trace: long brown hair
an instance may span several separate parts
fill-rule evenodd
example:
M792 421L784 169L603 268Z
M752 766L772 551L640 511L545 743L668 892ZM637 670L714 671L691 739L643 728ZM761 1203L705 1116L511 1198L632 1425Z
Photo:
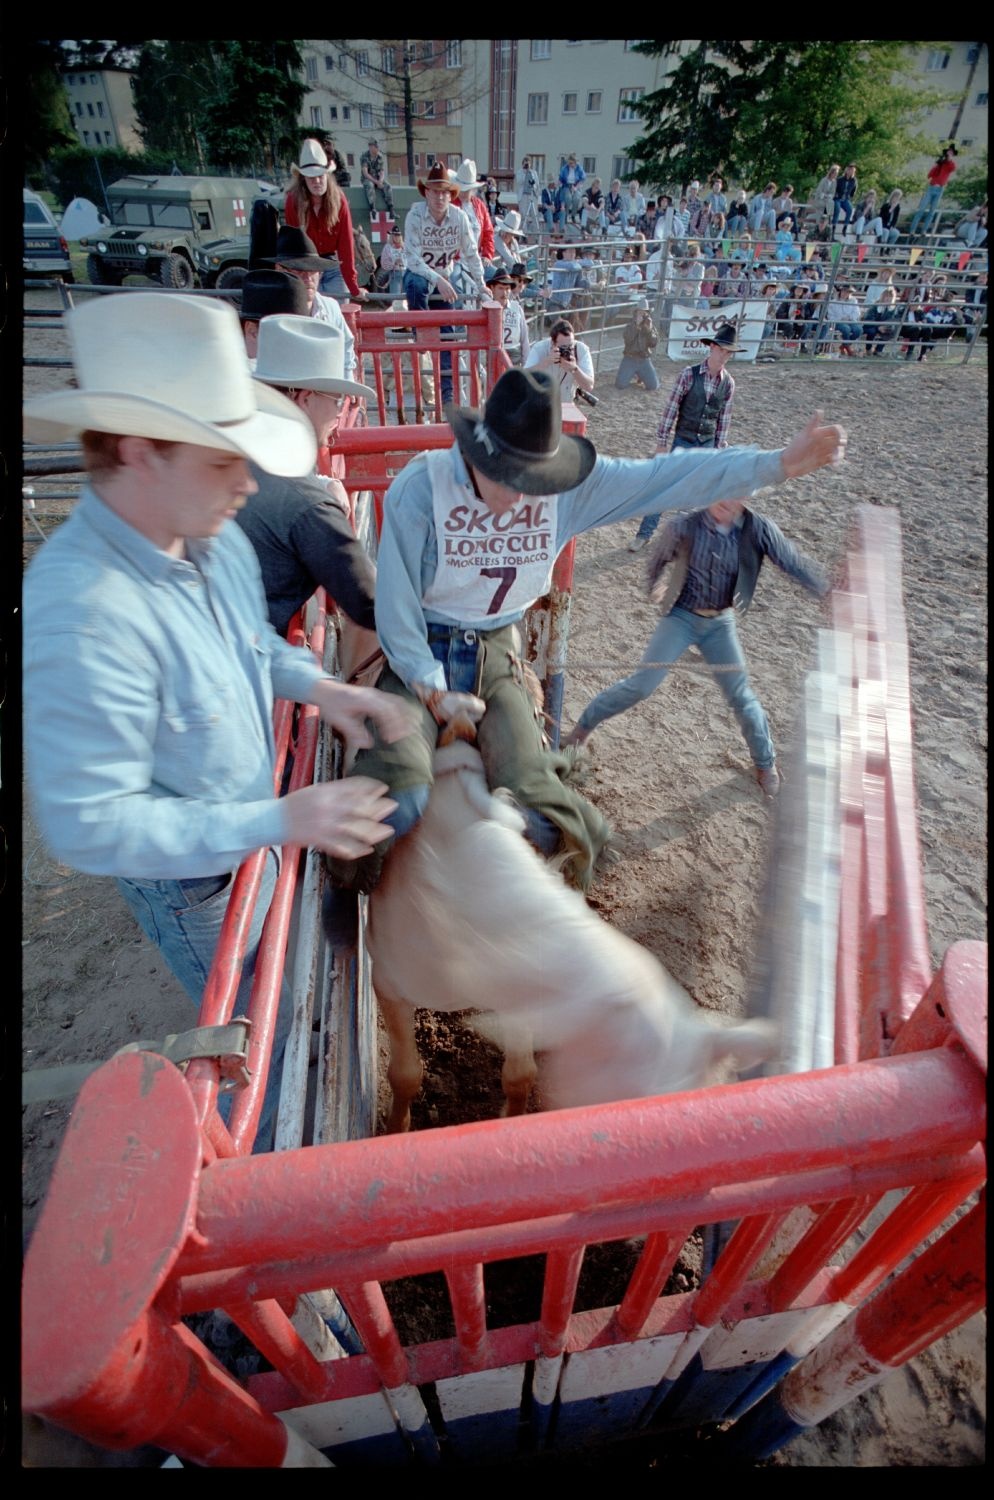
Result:
M344 197L335 177L332 165L326 177L326 190L319 198L312 195L306 186L302 175L295 174L294 181L288 195L294 202L300 227L306 229L308 215L313 213L318 222L330 231L338 222Z

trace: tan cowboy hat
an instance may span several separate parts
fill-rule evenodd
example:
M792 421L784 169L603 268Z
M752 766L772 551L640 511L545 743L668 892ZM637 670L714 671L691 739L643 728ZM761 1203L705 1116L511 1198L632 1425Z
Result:
M341 330L308 316L285 315L271 315L260 323L257 358L254 379L268 385L376 398L375 389L344 378L345 341Z
M435 162L425 179L418 179L417 185L420 194L424 197L427 187L448 189L451 193L453 202L458 203L459 199L459 182L455 173L449 170L439 162Z
M79 388L32 398L24 404L24 434L31 442L65 441L87 430L190 444L237 453L279 476L300 476L312 470L316 459L315 435L307 417L283 395L252 383L237 314L221 301L172 294L134 292L91 301L65 315Z
M475 160L468 158L464 158L455 173L455 178L460 187L471 188L485 185L487 179L479 176Z
M292 165L291 171L295 176L316 177L324 175L329 171L329 163L327 155L319 142L313 138L307 138L302 144L298 161Z

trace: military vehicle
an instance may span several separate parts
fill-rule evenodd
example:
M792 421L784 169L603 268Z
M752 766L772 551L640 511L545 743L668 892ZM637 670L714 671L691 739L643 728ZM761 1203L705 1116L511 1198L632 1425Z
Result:
M126 275L144 275L170 288L192 288L197 274L196 252L204 242L248 232L252 202L264 193L265 185L254 179L169 175L157 176L131 175L118 180L106 189L112 225L106 232L79 240L87 252L87 274L92 285L121 285Z

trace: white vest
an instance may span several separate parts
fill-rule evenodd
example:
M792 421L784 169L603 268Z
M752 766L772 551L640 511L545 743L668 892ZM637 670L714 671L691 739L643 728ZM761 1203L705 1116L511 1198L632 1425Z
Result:
M495 516L476 495L471 485L456 482L449 451L437 450L426 455L431 482L438 553L437 571L423 598L424 606L466 628L485 629L492 626L496 618L522 612L549 590L556 553L558 496L524 497L517 507L503 516Z

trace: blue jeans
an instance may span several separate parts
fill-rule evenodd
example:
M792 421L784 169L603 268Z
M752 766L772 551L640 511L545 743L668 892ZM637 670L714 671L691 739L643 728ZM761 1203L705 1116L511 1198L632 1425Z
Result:
M635 376L641 377L648 390L657 390L659 383L658 377L651 362L648 358L640 359L626 355L622 357L617 374L615 384L616 388L626 388Z
M118 888L145 936L158 948L171 971L189 995L198 1011L217 945L235 876L229 874L180 880L117 880ZM270 1150L279 1098L283 1056L292 1020L292 996L284 978L267 1083L254 1151ZM276 852L269 850L249 937L243 969L232 1015L247 1014L262 928L271 902L278 871ZM219 1113L227 1122L233 1099L231 1094L219 1094Z
M648 698L667 676L667 666L674 663L692 646L697 646L705 660L710 666L738 668L715 672L715 680L737 720L755 765L760 769L774 765L775 752L766 715L749 684L745 658L738 639L734 609L729 609L715 617L700 616L680 606L659 620L642 658L643 662L664 663L654 667L645 666L603 691L588 704L578 720L578 727L589 733L605 720L627 710Z
M842 341L847 344L858 341L862 336L862 329L859 323L836 322L833 326L838 332Z
M751 231L755 236L765 230L771 233L775 233L775 211L771 208L765 210L757 210L752 214L750 222Z
M345 298L349 296L348 289L340 270L337 266L322 272L318 289L320 293L337 298Z
M835 199L833 204L832 225L833 231L837 223L840 213L844 215L846 227L850 224L854 216L855 209L851 199Z
M434 294L427 279L410 271L405 271L403 282L404 295L410 311L444 308L455 305L445 303L443 299ZM453 400L452 357L451 353L443 352L440 357L440 374L441 398L443 406ZM453 324L441 327L440 333L444 334L453 332Z
M909 227L909 234L913 235L917 232L919 224L925 218L923 233L930 233L938 216L938 208L944 192L944 187L930 183L923 193L917 209Z
M643 518L636 534L637 538L649 540L659 525L660 513L655 513ZM671 452L679 448L693 447L698 445L690 444L675 437L671 448Z

